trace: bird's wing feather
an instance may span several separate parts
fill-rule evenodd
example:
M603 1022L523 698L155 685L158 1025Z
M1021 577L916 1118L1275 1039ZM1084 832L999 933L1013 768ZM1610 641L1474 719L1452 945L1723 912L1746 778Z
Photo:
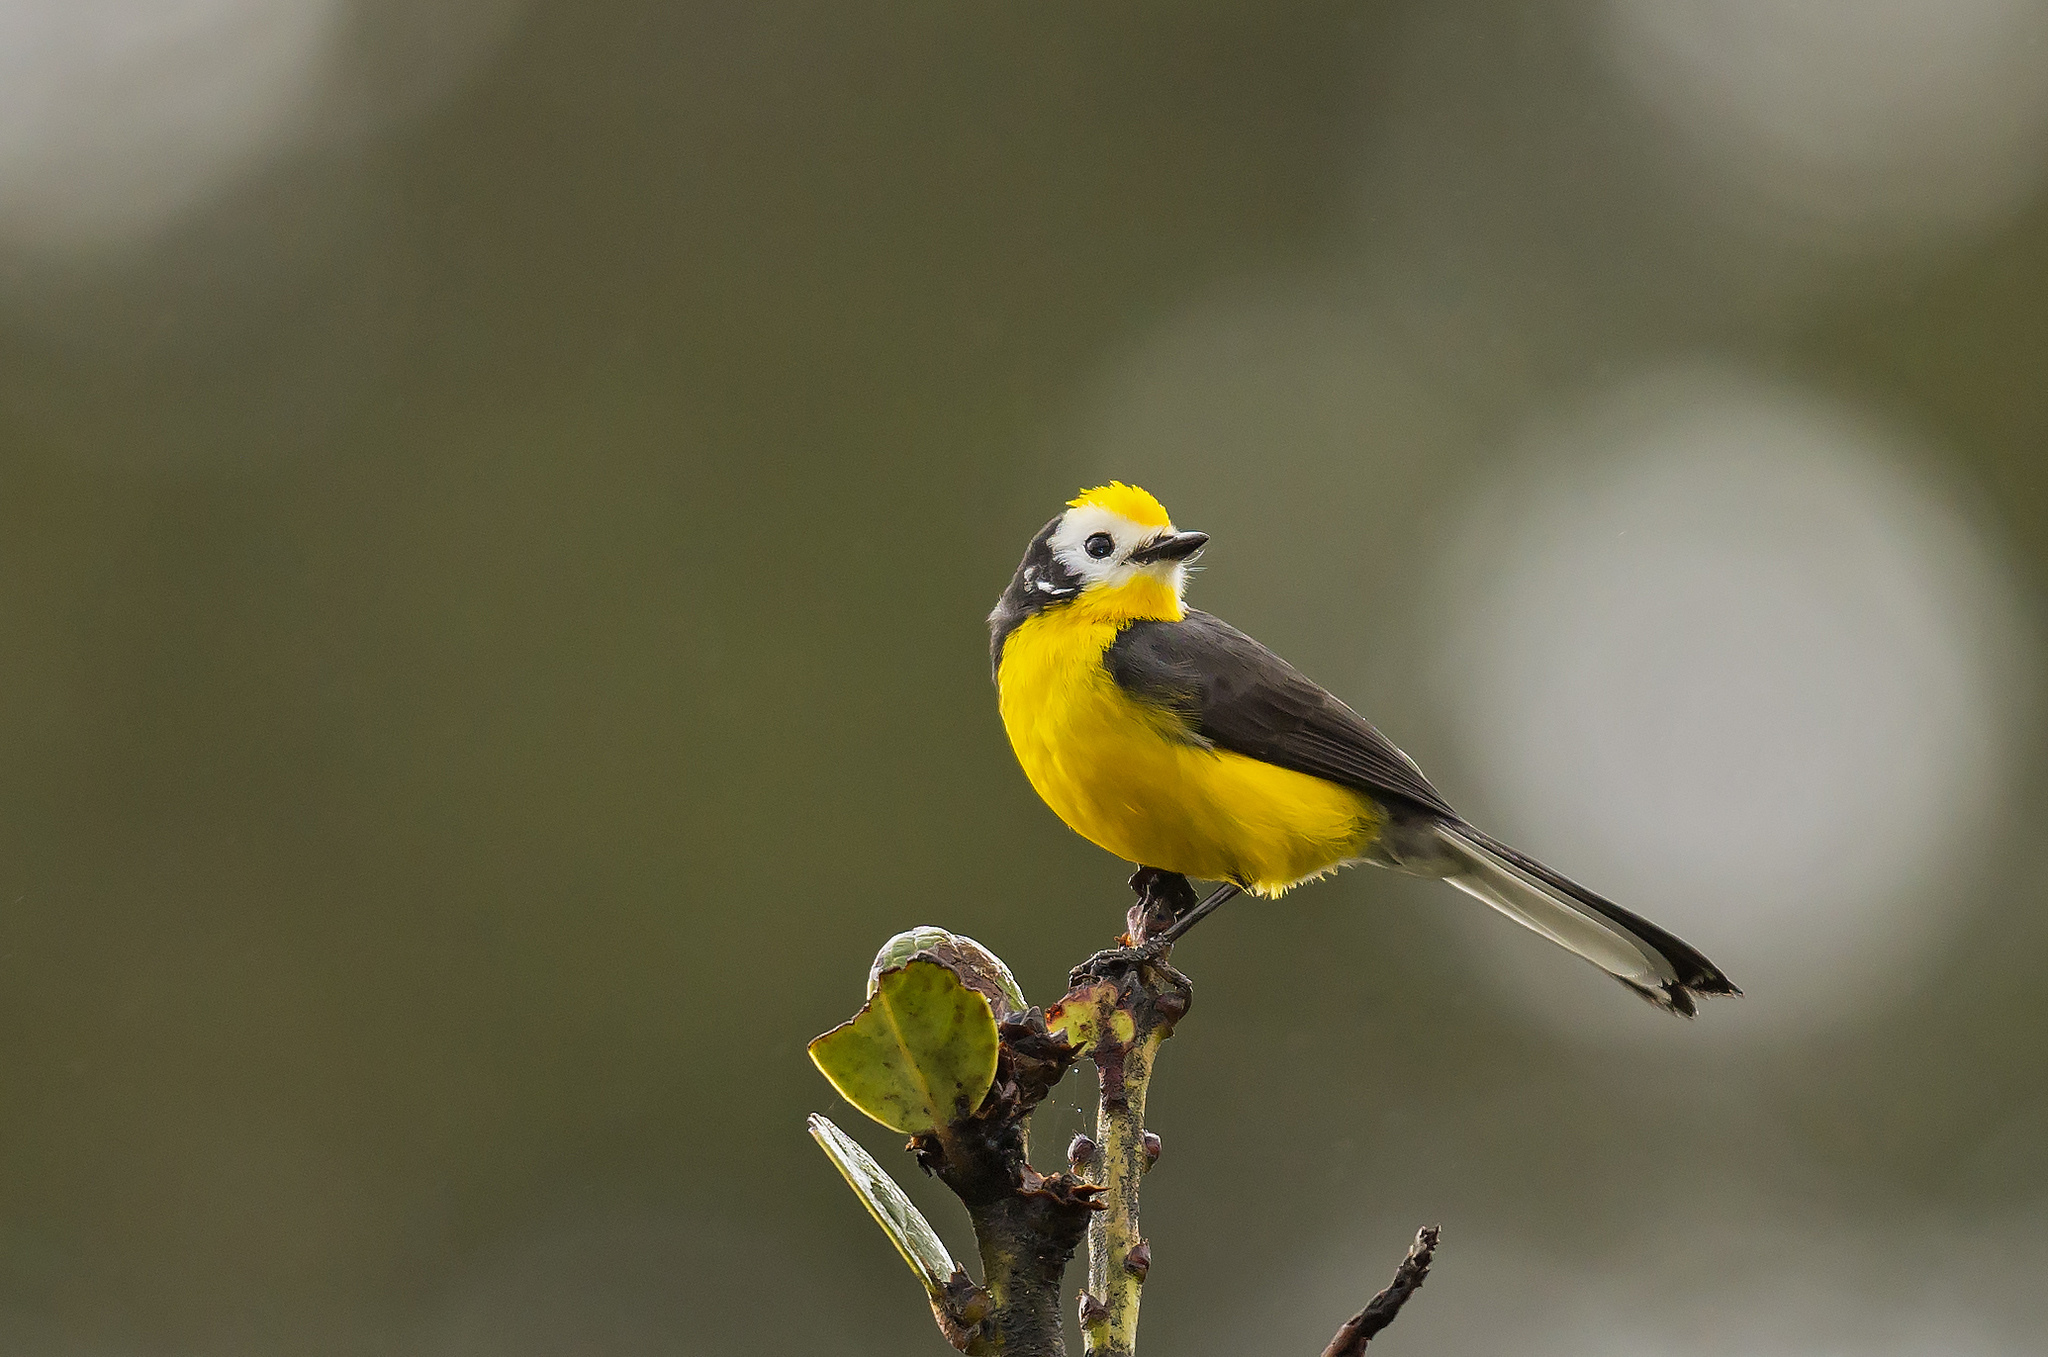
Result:
M1113 680L1130 695L1179 715L1191 735L1218 747L1375 795L1393 795L1444 816L1456 815L1411 759L1350 708L1253 639L1211 615L1191 610L1182 621L1139 621L1128 626L1106 652L1103 660Z

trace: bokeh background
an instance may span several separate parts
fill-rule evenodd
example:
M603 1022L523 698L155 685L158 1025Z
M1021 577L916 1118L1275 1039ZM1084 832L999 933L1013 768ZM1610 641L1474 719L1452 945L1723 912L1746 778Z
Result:
M1164 1057L1153 1117L1167 1151L1147 1190L1147 1348L1195 1354L1309 1354L1384 1277L1417 1223L1446 1227L1438 1275L1382 1345L1408 1354L2032 1354L2048 1315L2048 794L2041 738L2048 505L2048 11L2038 0L1393 0L1247 5L647 3L642 0L0 0L0 1350L57 1357L943 1352L915 1288L801 1128L822 1109L915 1175L810 1069L803 1042L853 1011L871 951L899 927L937 922L994 946L1041 1001L1121 923L1123 867L1061 828L1016 772L993 711L982 620L1032 532L1082 483L1133 478L1214 539L1193 599L1247 627L1375 718L1471 816L1697 942L1749 990L1683 1025L1446 889L1366 871L1221 914L1180 948L1198 1003ZM1039 1118L1043 1159L1084 1120L1078 1078ZM911 1184L963 1252L951 1202Z

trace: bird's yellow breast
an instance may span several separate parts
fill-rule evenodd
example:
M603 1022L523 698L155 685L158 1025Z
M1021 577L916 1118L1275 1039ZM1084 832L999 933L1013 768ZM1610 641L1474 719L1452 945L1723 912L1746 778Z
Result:
M1367 796L1324 780L1201 744L1176 715L1133 698L1116 685L1103 662L1104 651L1136 616L1181 616L1177 599L1126 597L1127 589L1101 591L1026 619L1005 639L997 676L1001 712L1011 744L1032 786L1069 826L1094 843L1134 863L1210 880L1228 880L1269 896L1361 855L1379 827L1377 809Z

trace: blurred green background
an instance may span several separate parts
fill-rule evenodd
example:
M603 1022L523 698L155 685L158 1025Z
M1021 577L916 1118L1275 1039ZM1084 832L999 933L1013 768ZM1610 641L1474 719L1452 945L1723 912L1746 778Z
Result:
M2048 1312L2048 1020L2038 648L2048 551L2048 12L2023 0L1346 3L1122 6L0 0L0 1347L57 1355L943 1352L915 1287L802 1130L823 1109L908 1177L908 1157L831 1095L802 1046L855 1009L871 951L898 928L934 922L981 938L1042 1002L1122 923L1124 867L1063 829L1015 770L993 709L983 619L1031 534L1083 483L1133 478L1214 539L1192 597L1261 637L1372 716L1475 818L1685 934L1750 991L1681 1025L1443 888L1364 871L1218 915L1179 950L1198 1002L1161 1062L1145 1341L1160 1353L1310 1353L1381 1282L1416 1224L1445 1225L1438 1275L1384 1343L1390 1353L2031 1353ZM1042 1161L1084 1121L1078 1078L1038 1118ZM963 1252L951 1202L909 1184Z

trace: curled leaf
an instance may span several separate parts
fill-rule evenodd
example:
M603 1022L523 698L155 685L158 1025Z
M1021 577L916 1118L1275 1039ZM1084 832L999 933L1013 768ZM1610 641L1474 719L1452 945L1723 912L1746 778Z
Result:
M927 925L909 929L895 935L885 942L874 958L867 982L867 994L871 997L875 993L880 976L886 971L901 967L917 954L953 940L955 936L945 929Z
M920 926L895 935L879 951L871 967L867 991L872 997L882 974L903 965L917 955L928 955L953 970L968 987L984 995L990 1002L1000 1021L1025 1013L1029 1006L1014 975L999 957L972 938L932 926Z
M946 1301L949 1286L961 1271L932 1227L888 1173L859 1144L824 1116L812 1113L807 1122L810 1133L925 1288L935 1305Z
M905 964L877 975L869 1000L853 1019L811 1041L809 1051L820 1071L849 1102L880 1123L909 1136L929 1132L967 1117L978 1107L994 1080L999 1048L998 1028L990 1000L967 986L951 968L921 954Z

